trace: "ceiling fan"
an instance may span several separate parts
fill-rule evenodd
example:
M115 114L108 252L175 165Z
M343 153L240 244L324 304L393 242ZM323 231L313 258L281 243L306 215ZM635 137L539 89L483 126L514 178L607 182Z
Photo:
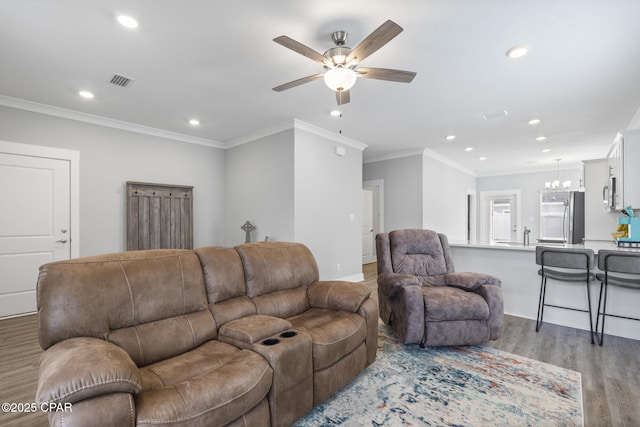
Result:
M275 42L321 64L325 68L324 72L304 77L273 88L274 91L283 91L323 77L328 87L336 92L337 104L341 105L350 102L350 90L358 77L408 83L412 81L417 73L408 71L382 68L359 67L360 62L379 49L404 30L391 20L387 20L354 48L350 48L345 45L348 33L344 31L337 31L332 34L332 39L336 46L321 54L310 48L284 35L274 39Z

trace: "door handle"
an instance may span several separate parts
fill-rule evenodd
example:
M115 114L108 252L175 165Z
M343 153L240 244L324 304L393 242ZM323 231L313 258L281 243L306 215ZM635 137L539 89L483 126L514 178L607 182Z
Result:
M63 244L67 243L67 239L59 239L61 240L57 240L56 243L60 243Z

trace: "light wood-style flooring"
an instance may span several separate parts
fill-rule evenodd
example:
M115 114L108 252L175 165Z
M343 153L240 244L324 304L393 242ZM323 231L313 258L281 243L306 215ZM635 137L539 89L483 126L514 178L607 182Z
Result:
M603 347L590 344L589 332L545 323L540 332L535 333L535 321L506 315L502 337L489 345L501 350L581 372L582 376L584 414L586 427L623 426L640 426L640 341L607 336ZM36 315L18 317L0 320L0 402L33 403L37 385L38 363L42 351L38 343ZM35 427L48 425L46 415L40 411L32 414L0 413L0 426L13 427ZM363 269L366 284L376 293L376 264L366 264Z

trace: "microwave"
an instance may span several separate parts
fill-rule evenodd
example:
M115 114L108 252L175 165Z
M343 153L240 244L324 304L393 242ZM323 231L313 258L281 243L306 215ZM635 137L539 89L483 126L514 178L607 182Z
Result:
M603 188L603 201L604 207L606 211L616 211L617 186L616 188L617 181L615 176L610 176L608 181L608 185Z

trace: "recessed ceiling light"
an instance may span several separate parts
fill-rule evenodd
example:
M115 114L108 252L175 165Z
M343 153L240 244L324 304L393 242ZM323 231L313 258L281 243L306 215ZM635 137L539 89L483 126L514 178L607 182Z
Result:
M466 146L465 151L470 152L468 151L473 151L473 147L467 147Z
M506 55L510 58L514 59L519 58L527 54L528 50L528 48L524 46L517 46L510 49L506 52Z
M190 119L189 122L190 125L194 126L198 126L200 124L199 120L195 119Z
M456 135L447 135L446 138L446 140L451 141L455 139L456 137Z
M529 126L530 125L536 125L540 123L540 119L535 118L528 121Z
M546 140L546 136L540 136L536 138L536 141L542 141Z
M543 153L546 153L551 151L551 149L549 148L545 148L541 150Z
M130 16L126 15L118 15L117 17L117 21L124 27L133 29L138 27L139 24L138 24L137 20Z
M341 116L342 112L339 110L332 110L331 112L330 110L330 115L334 117L338 117Z
M483 156L478 158L480 159L478 160L483 161L487 159L485 158L487 157Z
M504 110L503 111L491 113L486 113L481 116L484 120L487 120L494 119L507 116L509 114L508 111Z
M82 97L87 99L91 99L94 98L94 94L91 92L84 90L82 90L77 93Z

